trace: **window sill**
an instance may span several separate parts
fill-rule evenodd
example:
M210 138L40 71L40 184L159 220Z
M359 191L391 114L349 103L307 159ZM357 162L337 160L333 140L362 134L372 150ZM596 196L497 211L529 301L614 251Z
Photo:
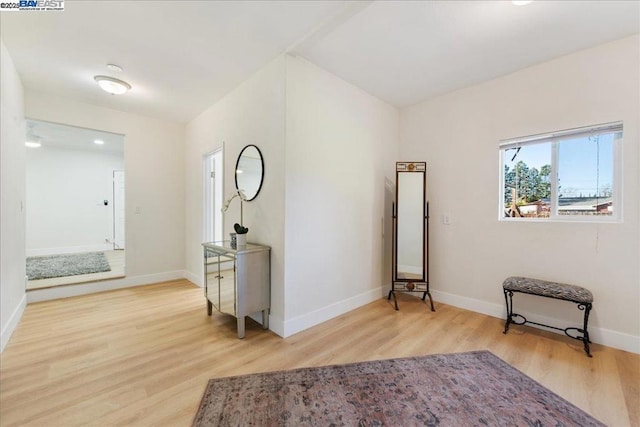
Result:
M514 223L576 223L599 224L620 224L624 222L621 218L616 218L598 219L592 218L570 217L531 218L522 218L500 217L497 222Z

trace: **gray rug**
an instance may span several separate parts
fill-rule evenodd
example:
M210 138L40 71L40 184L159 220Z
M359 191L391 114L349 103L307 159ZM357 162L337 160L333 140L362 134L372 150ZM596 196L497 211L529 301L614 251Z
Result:
M29 280L35 280L95 273L110 271L111 269L107 260L103 252L91 252L89 253L66 254L45 256L28 257L26 261L26 272Z
M604 426L600 422L489 352L479 351L466 353L436 355L291 370L215 379L209 381L193 424L198 427L213 426L527 426Z

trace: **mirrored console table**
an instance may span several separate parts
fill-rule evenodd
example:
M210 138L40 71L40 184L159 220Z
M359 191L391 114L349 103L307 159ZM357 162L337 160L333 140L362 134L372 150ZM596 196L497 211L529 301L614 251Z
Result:
M262 311L262 324L264 329L268 329L268 320L270 304L270 247L261 245L250 244L234 247L230 246L230 241L203 243L204 255L204 277L205 283L204 290L207 301L207 314L211 315L214 306L219 312L231 315L237 318L237 331L239 339L245 337L245 316Z

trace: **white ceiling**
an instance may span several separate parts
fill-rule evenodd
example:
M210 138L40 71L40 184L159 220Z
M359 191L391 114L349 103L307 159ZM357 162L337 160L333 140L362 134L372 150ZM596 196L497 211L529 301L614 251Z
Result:
M67 1L63 12L3 12L1 18L2 36L26 87L128 112L186 122L220 99L270 60L285 51L301 56L376 96L398 107L410 105L440 94L494 78L540 62L602 43L638 33L640 29L640 1L535 1L526 6L515 6L509 1L238 1ZM98 74L112 75L129 82L134 88L124 96L111 96L99 90L92 77ZM106 69L108 62L124 67L124 73L115 73Z
M342 4L334 1L307 2L281 1L232 2L212 1L67 1L62 12L3 12L1 18L3 40L26 87L125 111L181 121L188 121L218 100L332 14ZM133 90L125 96L109 95L98 88L92 77L103 74L123 79L132 85ZM105 67L110 62L125 69L122 73L111 72Z
M300 54L315 63L372 94L398 107L414 104L436 95L495 78L538 63L602 43L638 33L640 26L640 1L533 1L525 6L514 6L511 1L382 1L373 3L361 12L314 44L302 48Z

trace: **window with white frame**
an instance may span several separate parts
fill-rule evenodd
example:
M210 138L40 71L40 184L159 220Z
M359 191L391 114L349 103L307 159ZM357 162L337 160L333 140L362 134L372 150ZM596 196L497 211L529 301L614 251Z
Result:
M565 220L616 221L621 219L620 164L619 155L623 130L622 121L600 125L500 141L500 189L499 218L504 220L533 218L538 219Z

